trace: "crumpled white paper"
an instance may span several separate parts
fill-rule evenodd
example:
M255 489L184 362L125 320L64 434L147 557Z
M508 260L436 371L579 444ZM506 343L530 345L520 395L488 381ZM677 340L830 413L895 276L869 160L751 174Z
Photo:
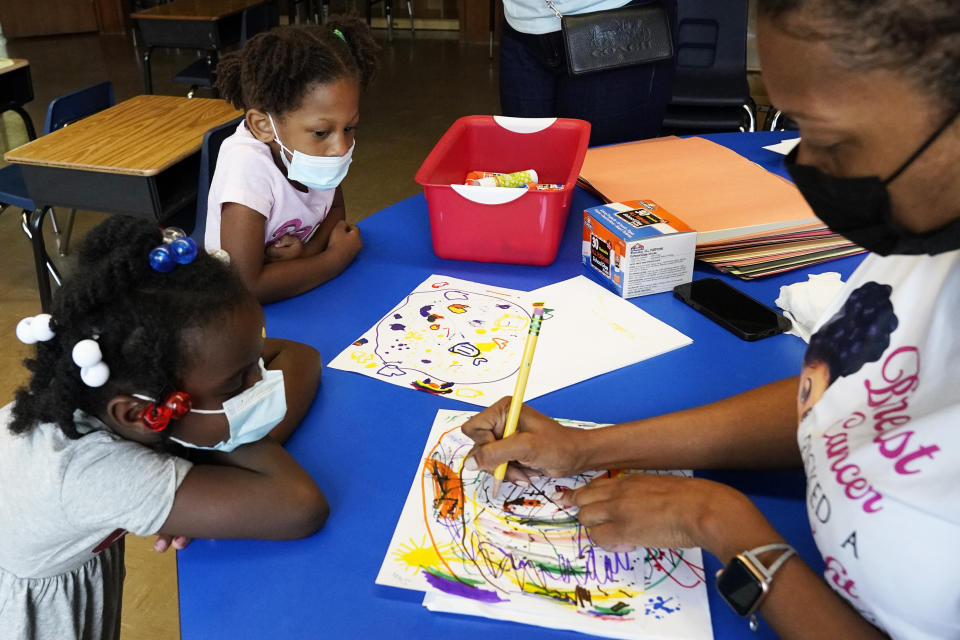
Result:
M775 302L792 322L792 328L787 332L798 337L809 343L812 332L822 314L842 289L844 284L838 272L827 272L820 274L808 274L808 280L781 287L779 296Z

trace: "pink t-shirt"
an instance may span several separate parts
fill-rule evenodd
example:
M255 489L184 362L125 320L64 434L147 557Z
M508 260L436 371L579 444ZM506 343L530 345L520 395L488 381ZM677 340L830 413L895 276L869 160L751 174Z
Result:
M241 120L235 133L223 142L218 156L216 168L209 190L204 244L208 251L221 248L221 210L224 203L233 202L246 206L260 213L266 218L264 242L265 248L285 235L297 235L305 244L329 213L336 189L298 191L275 164L268 145L254 138Z

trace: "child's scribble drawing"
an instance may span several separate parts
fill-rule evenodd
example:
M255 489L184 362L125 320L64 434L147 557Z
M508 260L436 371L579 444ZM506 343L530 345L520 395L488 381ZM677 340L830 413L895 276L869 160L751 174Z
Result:
M330 362L330 367L358 373L399 386L486 407L512 392L522 355L534 300L543 300L552 311L545 319L525 396L528 400L690 344L690 338L582 276L526 293L433 274L391 310L383 318Z
M473 444L459 429L471 412L440 411L434 423L421 464L377 580L381 584L416 589L430 593L430 608L574 629L614 637L712 637L700 549L639 549L629 553L609 553L593 545L573 510L556 504L555 493L581 486L601 473L597 472L559 479L536 478L527 489L505 482L499 495L491 496L492 483L488 474L464 471L461 463ZM590 428L598 425L563 420L568 425ZM626 472L614 470L602 473L615 475Z
M512 389L512 378L518 369L530 320L530 304L525 293L439 276L431 276L381 319L378 323L331 362L332 367L361 373L398 385L438 395L445 395L476 404L488 405Z

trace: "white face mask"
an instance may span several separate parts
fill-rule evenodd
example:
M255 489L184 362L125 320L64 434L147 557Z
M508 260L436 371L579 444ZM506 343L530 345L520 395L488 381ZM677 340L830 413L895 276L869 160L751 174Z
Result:
M242 445L261 440L285 417L286 412L285 389L282 370L266 370L262 358L259 364L261 371L261 380L239 394L225 401L221 410L211 410L191 409L191 412L201 414L225 414L230 428L229 438L212 446L203 446L171 437L170 440L189 448L230 452ZM144 396L134 394L138 398L154 401Z
M340 184L347 174L356 142L355 141L343 156L315 156L288 149L280 139L271 116L268 112L269 119L274 133L274 139L281 147L281 159L287 170L287 177L291 180L298 182L311 189L324 190L334 189ZM287 153L291 153L292 161L287 158Z

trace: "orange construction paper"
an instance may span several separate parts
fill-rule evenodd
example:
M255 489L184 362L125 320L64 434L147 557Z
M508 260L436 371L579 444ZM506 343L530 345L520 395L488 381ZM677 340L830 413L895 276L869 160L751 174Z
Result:
M701 138L674 138L670 137L588 149L580 174L610 201L641 199L651 200L678 216L698 231L698 244L817 222L814 214L793 184L724 147Z

